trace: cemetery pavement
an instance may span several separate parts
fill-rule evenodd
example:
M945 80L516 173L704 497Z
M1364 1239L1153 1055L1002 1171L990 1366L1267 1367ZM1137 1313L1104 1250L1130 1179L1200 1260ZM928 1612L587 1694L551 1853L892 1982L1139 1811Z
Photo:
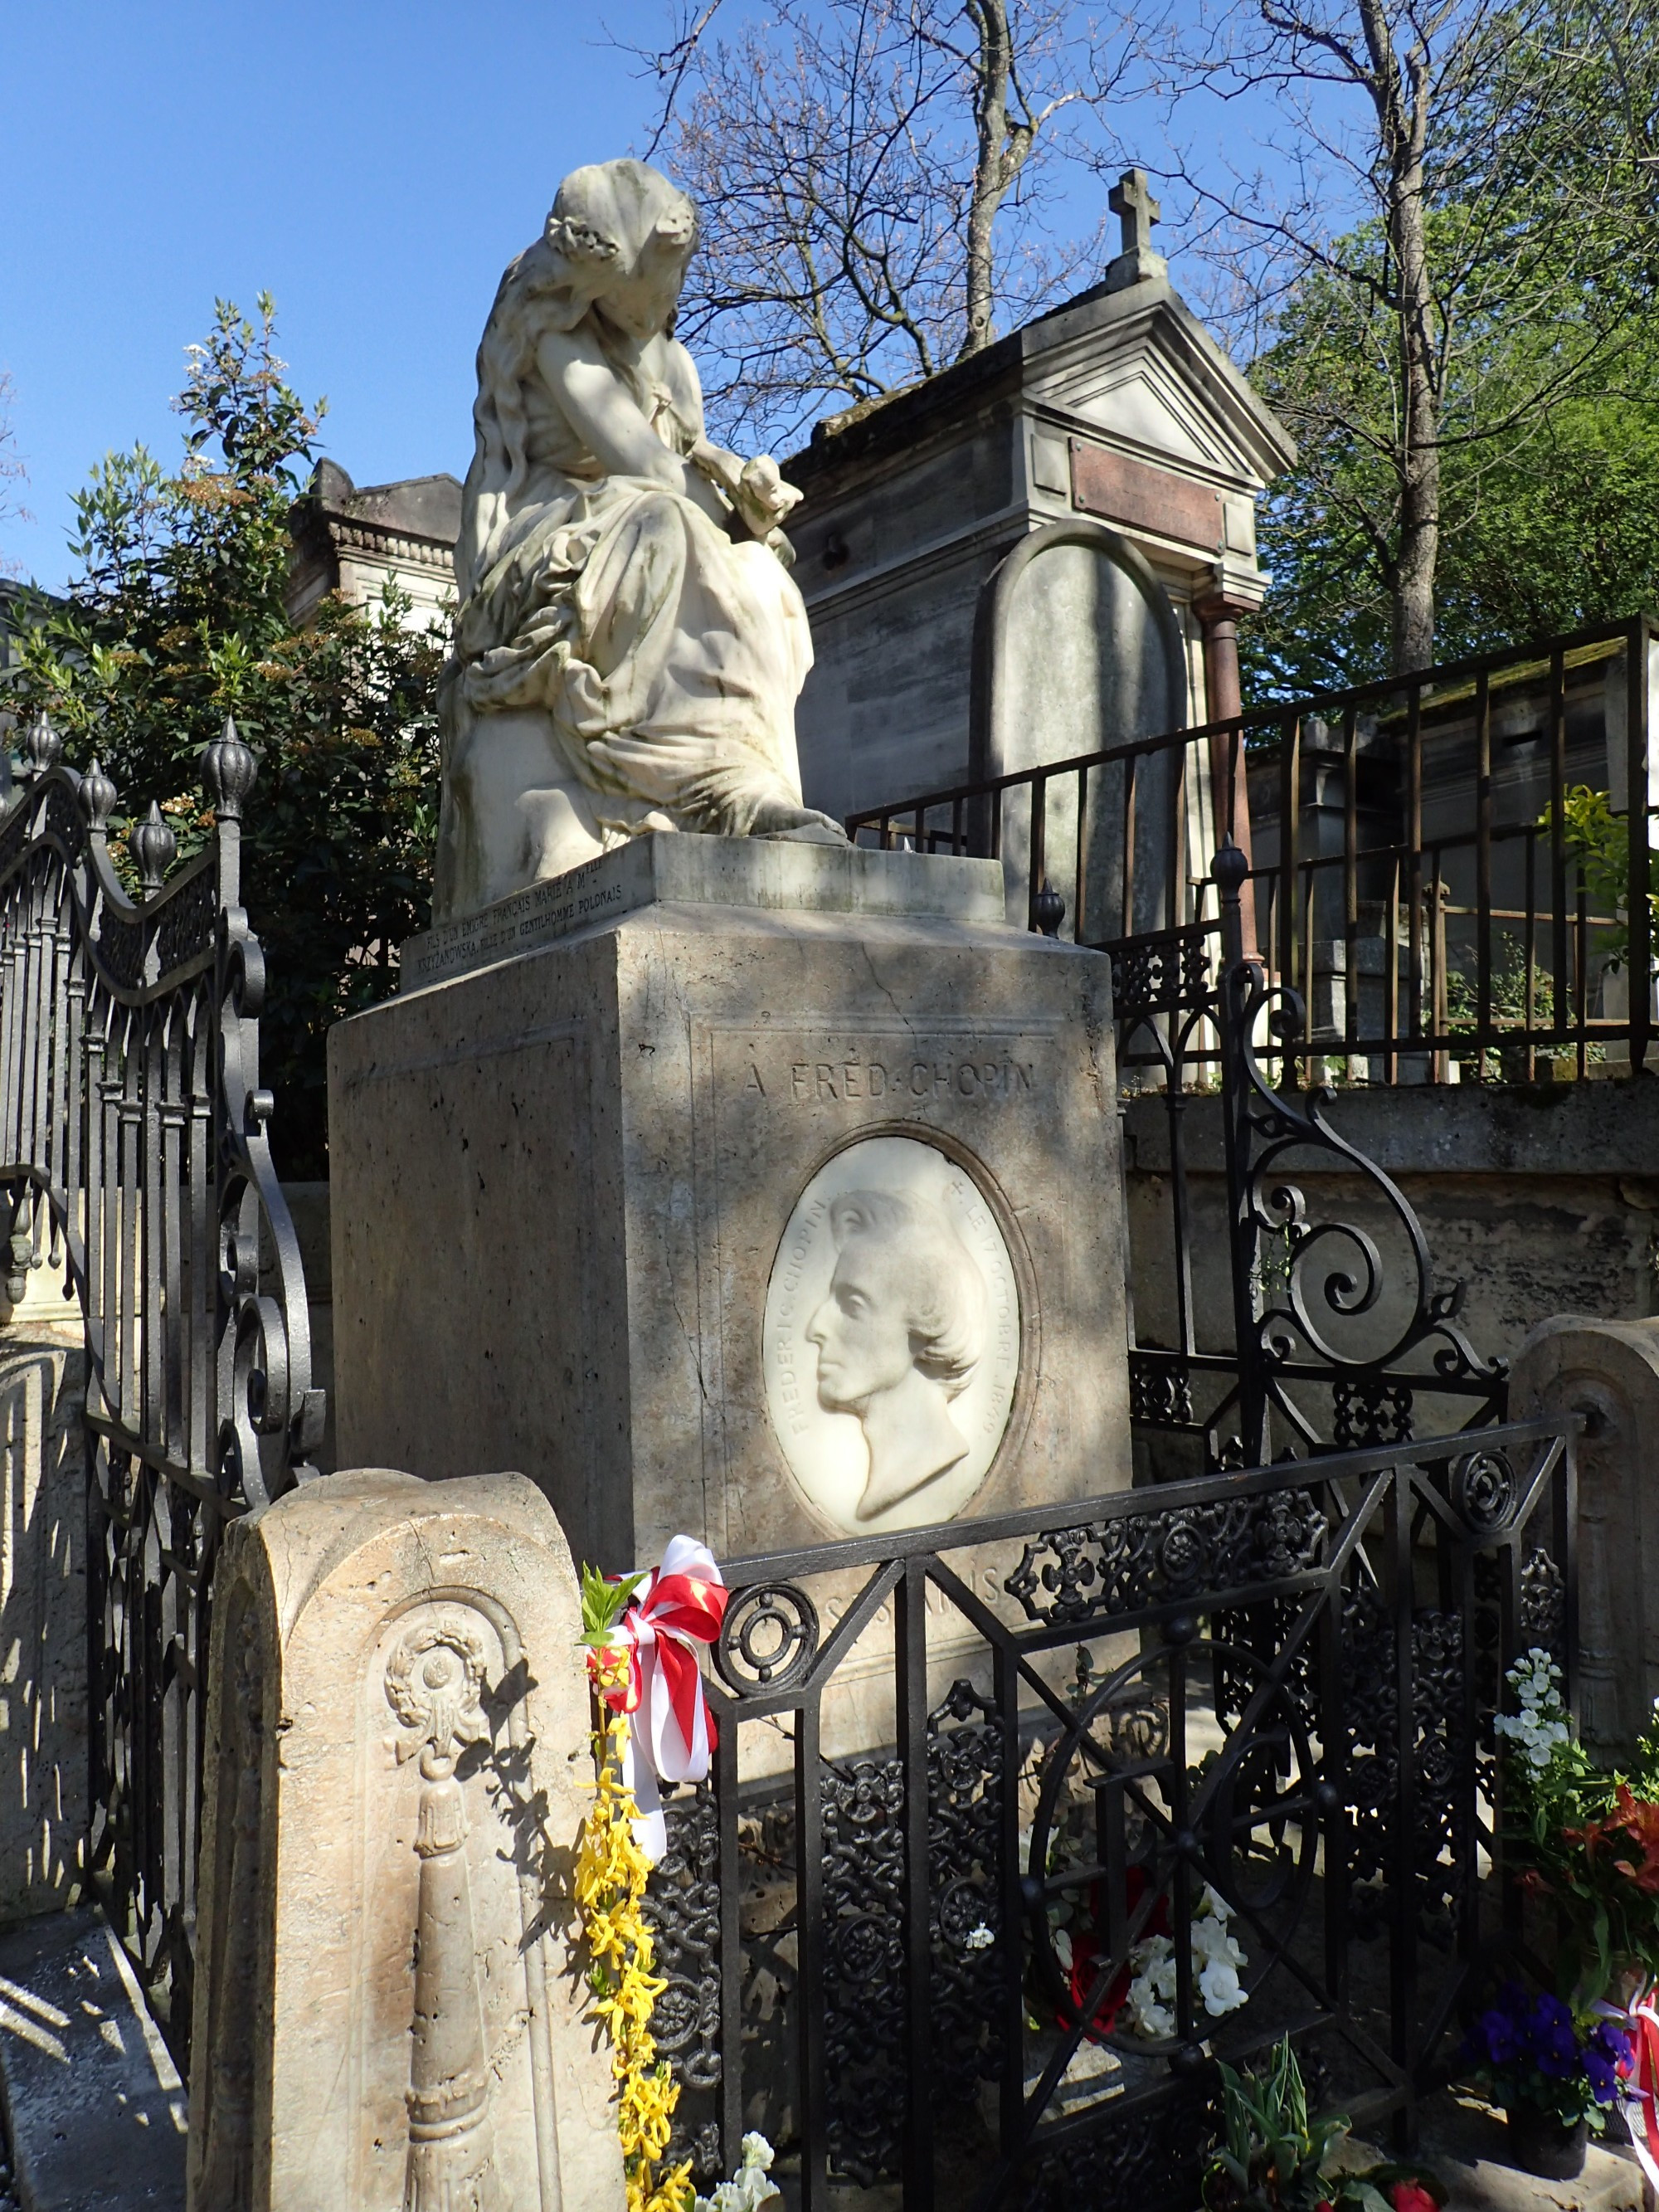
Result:
M0 2183L0 2212L184 2212L186 2103L179 2076L144 2005L137 1979L100 1910L85 1908L30 1921L0 1936L0 2092L11 2149L9 2190Z

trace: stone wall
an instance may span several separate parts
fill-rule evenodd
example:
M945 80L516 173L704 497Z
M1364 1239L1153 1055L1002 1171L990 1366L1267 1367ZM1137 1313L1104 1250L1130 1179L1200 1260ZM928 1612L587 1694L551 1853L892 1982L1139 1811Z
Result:
M1641 1079L1497 1087L1461 1085L1338 1091L1328 1115L1336 1130L1394 1178L1418 1214L1432 1257L1435 1285L1466 1285L1458 1321L1480 1354L1513 1357L1530 1329L1547 1316L1566 1313L1626 1321L1659 1313L1659 1082ZM1163 1096L1140 1096L1126 1103L1126 1153L1137 1341L1169 1345L1175 1341L1168 1120ZM1218 1349L1205 1334L1205 1316L1225 1316L1230 1297L1220 1099L1192 1095L1182 1109L1193 1217L1194 1294L1201 1346ZM1287 1164L1317 1218L1351 1220L1376 1236L1396 1283L1406 1253L1382 1201L1361 1176L1302 1170L1304 1155ZM1403 1310L1393 1293L1378 1310L1379 1329Z

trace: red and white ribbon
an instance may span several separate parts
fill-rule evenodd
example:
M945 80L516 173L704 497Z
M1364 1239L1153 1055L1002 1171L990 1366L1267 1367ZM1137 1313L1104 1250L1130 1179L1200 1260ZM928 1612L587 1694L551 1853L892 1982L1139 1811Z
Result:
M1637 1996L1631 2004L1626 2026L1633 2040L1631 2071L1623 2086L1624 2111L1633 2147L1647 2179L1659 2188L1659 1988L1650 1988Z
M611 1632L611 1645L589 1658L594 1672L625 1653L629 1669L623 1683L601 1690L607 1705L632 1717L622 1775L639 1812L634 1832L641 1848L654 1864L666 1851L666 1832L658 1781L699 1781L707 1775L718 1735L703 1690L696 1647L714 1643L720 1632L728 1595L712 1553L683 1534L671 1540L661 1560Z

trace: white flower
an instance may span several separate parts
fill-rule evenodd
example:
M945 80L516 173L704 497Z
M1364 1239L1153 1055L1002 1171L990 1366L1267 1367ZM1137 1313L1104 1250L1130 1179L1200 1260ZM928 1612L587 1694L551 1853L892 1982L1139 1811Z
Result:
M1238 1972L1249 1963L1242 1944L1227 1931L1233 1910L1207 1885L1190 1923L1191 1959L1198 1990L1207 2013L1214 2018L1237 2009L1248 2001ZM1129 1957L1133 1973L1124 2006L1131 2027L1148 2039L1171 2040L1178 2031L1174 2003L1176 1994L1177 1972L1173 1940L1161 1934L1146 1939L1133 1948Z
M781 2191L769 2176L775 2153L766 2136L757 2131L749 2131L741 2138L741 2165L735 2179L718 2184L712 2198L694 2197L695 2212L765 2212L782 2203Z
M963 1940L963 1946L967 1950L976 1951L991 1948L996 1941L994 1931L986 1924L981 1923L969 1932Z
M1199 1978L1199 1986L1207 2014L1218 2018L1241 2007L1248 2001L1233 1964L1217 1959L1206 1966Z
M1549 1765L1557 1747L1571 1741L1571 1730L1560 1692L1561 1672L1550 1654L1541 1647L1534 1647L1507 1672L1506 1680L1516 1692L1520 1710L1517 1714L1496 1716L1493 1732L1499 1738L1517 1746L1526 1762L1540 1771Z

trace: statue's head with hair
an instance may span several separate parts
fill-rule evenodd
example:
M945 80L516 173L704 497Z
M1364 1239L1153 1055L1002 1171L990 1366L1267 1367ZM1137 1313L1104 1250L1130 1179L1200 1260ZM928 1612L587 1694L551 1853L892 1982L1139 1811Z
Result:
M983 1352L987 1303L983 1276L945 1210L930 1199L907 1192L863 1190L842 1194L830 1206L830 1226L838 1257L830 1291L807 1332L819 1352L819 1401L836 1410L859 1410L879 1390L897 1386L912 1369L939 1386L948 1400L957 1396L970 1378Z

